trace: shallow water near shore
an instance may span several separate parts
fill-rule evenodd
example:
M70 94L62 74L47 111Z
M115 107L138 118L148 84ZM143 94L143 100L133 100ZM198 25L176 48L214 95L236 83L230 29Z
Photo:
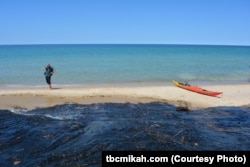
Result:
M20 109L10 110L0 110L0 119L1 123L0 132L0 166L75 166L80 165L101 166L101 151L113 150L120 151L129 150L133 151L154 150L154 151L161 150L250 150L250 107L220 107L186 111L176 111L176 107L170 104L162 102L152 102L148 103L108 103L86 104L75 104L69 103L46 108L39 108L29 111Z

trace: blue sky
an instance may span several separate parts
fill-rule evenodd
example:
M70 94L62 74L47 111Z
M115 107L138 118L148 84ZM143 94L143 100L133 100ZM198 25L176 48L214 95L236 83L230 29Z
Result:
M105 44L109 43L116 44L204 44L229 45L250 45L250 0L42 0L38 1L32 0L0 0L0 44L96 44Z

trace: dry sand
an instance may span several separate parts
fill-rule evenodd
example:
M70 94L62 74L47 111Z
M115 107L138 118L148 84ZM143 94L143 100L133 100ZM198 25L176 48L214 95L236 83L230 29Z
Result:
M187 104L190 109L224 106L241 106L250 104L250 84L235 84L233 85L203 85L202 88L215 91L222 91L223 94L216 97L212 97L199 94L176 87L172 85L160 86L159 85L153 86L96 86L90 87L83 86L70 88L62 86L51 90L44 87L14 88L8 88L0 89L0 109L13 109L18 107L30 109L45 107L71 102L72 103L88 104L95 103L108 103L106 102L123 103L127 102L136 103L141 103L157 101L166 102L176 105L176 106Z

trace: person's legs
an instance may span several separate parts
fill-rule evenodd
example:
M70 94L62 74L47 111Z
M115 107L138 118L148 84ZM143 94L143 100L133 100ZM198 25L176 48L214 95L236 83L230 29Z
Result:
M46 76L46 81L49 86L49 89L53 88L51 86L51 76Z

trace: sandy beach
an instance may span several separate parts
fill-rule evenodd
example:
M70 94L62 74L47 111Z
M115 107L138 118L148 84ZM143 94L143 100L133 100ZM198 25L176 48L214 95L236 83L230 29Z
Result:
M70 103L90 104L93 103L124 103L128 102L135 103L142 103L156 101L168 102L177 106L186 106L190 109L224 106L242 106L250 104L250 91L249 84L220 85L202 85L204 89L223 92L223 94L216 97L207 96L195 93L170 85L163 86L109 86L80 86L71 88L66 86L54 87L54 89L50 90L46 87L7 88L1 89L0 92L0 108L3 109L24 108L29 109L47 107L59 104Z

